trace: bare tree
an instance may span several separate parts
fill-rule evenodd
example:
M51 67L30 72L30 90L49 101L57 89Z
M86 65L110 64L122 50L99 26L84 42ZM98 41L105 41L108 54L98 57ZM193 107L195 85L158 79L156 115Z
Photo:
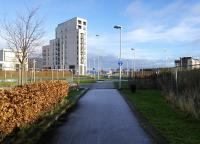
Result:
M25 70L25 64L27 63L28 55L32 54L35 48L41 45L42 39L44 35L44 28L42 27L43 21L43 20L39 18L37 14L39 9L37 8L35 9L27 10L25 14L20 14L16 15L16 19L12 21L3 20L2 25L2 30L1 35L3 39L7 42L9 48L16 54L16 58L17 58L20 64L21 70L20 84L22 85L23 83L23 74Z

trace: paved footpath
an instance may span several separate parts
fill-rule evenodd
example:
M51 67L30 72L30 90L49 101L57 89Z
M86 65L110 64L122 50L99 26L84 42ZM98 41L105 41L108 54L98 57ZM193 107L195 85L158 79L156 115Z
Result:
M53 134L47 138L46 137L45 143L52 144L148 144L152 142L148 136L140 126L136 118L129 107L124 100L117 90L113 88L112 82L100 82L89 87L92 88L79 100L77 109L71 113L67 117L67 121L61 126L54 130Z

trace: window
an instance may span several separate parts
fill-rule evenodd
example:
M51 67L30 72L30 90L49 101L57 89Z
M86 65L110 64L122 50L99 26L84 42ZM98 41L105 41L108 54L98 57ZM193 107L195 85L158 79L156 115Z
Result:
M82 23L81 20L78 20L78 24L81 24Z
M82 24L86 26L86 22L82 22L84 23Z
M81 29L81 26L79 24L78 28Z
M16 64L15 67L18 72L19 69L19 64Z

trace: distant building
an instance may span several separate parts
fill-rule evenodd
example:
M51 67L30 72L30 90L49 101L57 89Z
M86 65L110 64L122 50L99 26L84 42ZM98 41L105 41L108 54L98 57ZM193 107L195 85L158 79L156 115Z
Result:
M17 58L16 57L15 53L10 49L1 49L0 52L0 70L10 70L12 71L19 70L20 66L20 64Z
M42 59L43 59L42 61L43 69L53 69L58 68L53 64L55 63L59 62L55 60L55 61L53 60L57 58L58 54L55 54L54 52L57 48L54 46L55 40L50 40L50 41L49 45L43 46L42 49Z
M72 69L74 70L81 75L85 75L87 72L87 20L80 18L76 17L72 19L57 25L56 32L56 38L50 41L49 45L43 47L42 53L43 57L43 68L50 69Z
M31 70L34 66L34 59L35 61L35 69L38 70L42 70L43 68L43 59L38 57L33 57L35 58L29 58L28 61L28 69Z
M180 67L190 69L195 69L200 68L200 60L199 59L195 59L191 57L183 57L178 60L175 60L175 67Z

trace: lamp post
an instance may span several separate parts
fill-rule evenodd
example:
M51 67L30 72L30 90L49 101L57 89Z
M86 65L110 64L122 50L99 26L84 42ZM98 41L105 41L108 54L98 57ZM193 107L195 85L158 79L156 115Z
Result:
M94 61L94 65L93 69L94 79L97 79L95 77L96 73L95 66L95 58L93 59Z
M99 68L100 70L99 65L99 55L98 57L98 72L97 70L98 74L98 81L99 79L100 75L100 71ZM97 34L96 37L97 37L101 36Z
M121 32L122 26L116 25L114 27L115 29L119 29L120 31L120 48L119 61L119 67L120 71L119 78L119 89L121 89L121 71L122 67L121 56Z
M135 77L135 49L133 48L130 49L133 51L133 55L132 66L132 76Z
M90 60L88 60L88 74L90 77Z
M128 66L128 58L127 61L127 78L128 76L128 71L129 73Z

